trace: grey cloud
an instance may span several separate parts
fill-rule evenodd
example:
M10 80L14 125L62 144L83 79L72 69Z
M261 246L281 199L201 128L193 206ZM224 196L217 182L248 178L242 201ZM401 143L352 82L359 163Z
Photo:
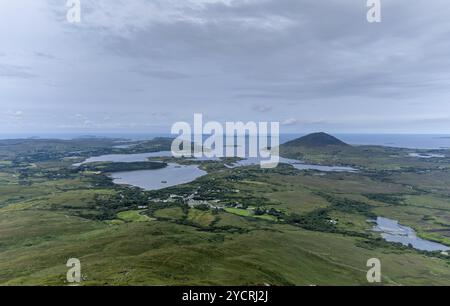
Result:
M189 78L189 75L186 74L181 72L166 70L153 70L139 69L141 70L136 70L136 72L143 76L147 77L163 79L167 80L171 80L184 79Z
M260 105L255 105L252 107L252 111L253 110L257 112L264 113L270 112L273 108L272 106L264 105L258 104Z
M34 54L36 57L45 59L52 60L53 60L57 58L53 55L48 53L42 52L34 52Z
M295 125L299 123L299 120L294 118L288 118L281 122L282 125L286 126Z
M16 65L0 64L0 77L7 78L31 79L36 77L36 75L30 72L30 68L22 66Z
M106 108L117 125L126 125L127 120L147 127L148 116L157 125L170 125L172 120L191 118L193 111L200 111L213 120L254 120L258 118L289 123L284 128L329 126L338 129L400 129L395 119L404 123L403 129L416 129L414 122L420 114L435 119L440 113L450 113L450 25L447 0L417 0L410 4L400 0L383 1L382 23L370 25L366 20L366 1L262 0L235 1L221 0L152 1L142 0L86 0L82 2L82 22L76 26L65 22L65 7L60 1L49 0L49 14L40 17L41 23L31 25L13 41L3 39L8 54L23 50L30 56L0 66L0 78L27 78L36 82L28 93L7 84L0 84L7 92L7 100L25 110L38 102L53 113L67 111L75 113L81 106L92 123L101 119ZM435 124L428 123L434 129L448 130L442 120ZM46 89L39 87L45 75ZM31 42L20 37L37 37ZM40 76L33 80L35 70ZM353 118L361 119L357 126ZM428 124L421 122L419 129ZM42 61L54 58L58 61Z
M251 2L241 6L228 6L220 2L206 6L202 14L208 16L211 21L204 24L184 20L167 24L157 23L142 29L125 38L110 36L109 42L120 56L143 57L156 60L178 60L203 58L204 63L214 62L228 73L238 73L248 79L248 83L256 83L270 91L255 93L239 93L238 95L284 96L287 88L288 99L309 98L322 95L337 96L414 96L420 91L444 88L435 81L447 73L450 63L442 53L440 62L423 54L437 51L429 51L416 44L429 43L439 45L439 49L449 50L448 32L438 31L431 38L424 38L431 33L418 29L408 12L412 13L410 8L395 1L393 5L386 5L384 22L379 25L369 25L365 19L365 4L344 4L340 1L331 1L329 5L309 1L279 0L275 1ZM262 28L250 28L243 22L230 22L230 20L242 20L254 18L261 21L269 16L279 16L291 21L291 26L279 32L271 33ZM405 26L405 22L418 30L418 41L409 41L413 34ZM404 16L403 23L399 22L395 15ZM423 1L419 1L418 8L424 5Z

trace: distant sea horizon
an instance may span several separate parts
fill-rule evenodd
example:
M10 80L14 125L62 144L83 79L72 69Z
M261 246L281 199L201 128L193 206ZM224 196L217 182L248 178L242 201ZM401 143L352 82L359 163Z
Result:
M427 149L431 150L436 149L450 149L450 134L404 134L372 133L330 133L330 134L351 145L373 145L402 148L417 149ZM176 137L167 133L131 133L123 132L91 133L75 132L73 133L0 133L0 140L13 139L58 139L67 140L79 138L116 138L134 140L148 140L157 137ZM285 133L280 135L280 143L284 143L291 140L307 135L308 133Z

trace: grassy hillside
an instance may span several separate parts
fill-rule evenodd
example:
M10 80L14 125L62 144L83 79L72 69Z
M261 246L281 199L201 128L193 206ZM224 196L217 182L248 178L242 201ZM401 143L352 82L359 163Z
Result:
M283 144L284 147L299 147L320 148L332 146L337 147L348 147L350 146L337 138L331 135L321 132L317 133L310 134Z

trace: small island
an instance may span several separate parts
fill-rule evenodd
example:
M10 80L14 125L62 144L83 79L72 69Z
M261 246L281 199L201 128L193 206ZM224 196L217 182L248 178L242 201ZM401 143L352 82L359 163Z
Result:
M89 171L93 171L106 173L119 172L129 171L146 170L152 170L161 169L167 167L167 163L161 162L98 162L96 163L85 164L80 166L80 170Z

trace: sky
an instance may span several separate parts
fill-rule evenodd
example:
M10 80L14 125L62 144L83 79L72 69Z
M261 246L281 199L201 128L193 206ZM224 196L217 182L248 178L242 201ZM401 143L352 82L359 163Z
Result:
M282 133L304 133L318 131L337 133L450 133L450 24L448 0L381 0L381 23L368 23L366 16L368 8L365 0L81 0L81 23L68 23L66 0L0 0L0 133L89 132L141 132L170 133L170 127L177 121L192 122L194 113L202 113L207 121L279 121Z

